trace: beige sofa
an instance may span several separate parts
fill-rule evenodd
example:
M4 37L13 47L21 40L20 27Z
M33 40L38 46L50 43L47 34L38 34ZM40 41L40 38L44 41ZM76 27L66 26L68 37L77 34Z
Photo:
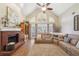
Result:
M60 47L66 52L70 55L73 56L79 56L79 48L76 47L77 42L78 44L79 39L79 35L75 35L69 34L68 37L70 39L69 42L60 41L58 42Z
M52 37L52 34L44 33L40 34L37 36L36 42L39 43L45 43L43 42L47 43L45 42L50 42L55 44L59 46L67 53L72 56L79 56L79 48L76 47L77 44L79 40L79 35L69 34L68 35L69 40L70 38L69 42L65 42L64 39L63 35L54 36L54 34Z
M37 43L53 43L52 39L53 37L54 36L50 33L39 33L37 36L36 40L34 41Z
M54 44L59 45L59 41L63 41L63 39L64 35L60 34L53 34L53 39L52 39Z

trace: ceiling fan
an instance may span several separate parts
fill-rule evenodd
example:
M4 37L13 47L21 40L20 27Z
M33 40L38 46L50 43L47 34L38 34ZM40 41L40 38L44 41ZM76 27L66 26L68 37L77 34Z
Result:
M51 4L49 3L42 3L44 4L37 3L37 5L41 7L41 9L43 12L44 14L46 11L47 10L53 10L53 8L51 8L47 7Z

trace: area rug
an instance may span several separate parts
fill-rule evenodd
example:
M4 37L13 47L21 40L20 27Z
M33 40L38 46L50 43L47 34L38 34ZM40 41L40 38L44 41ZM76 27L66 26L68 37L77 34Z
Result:
M69 55L58 46L54 44L35 44L30 51L29 50L28 56L67 56Z

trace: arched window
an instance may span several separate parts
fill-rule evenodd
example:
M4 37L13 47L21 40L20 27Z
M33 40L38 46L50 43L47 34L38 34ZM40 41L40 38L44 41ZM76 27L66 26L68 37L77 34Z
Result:
M38 35L40 33L53 33L53 23L55 22L53 18L53 17L50 16L41 12L40 14L39 12L39 14L35 16L30 18L29 21L31 25L31 32L30 30L31 34L32 39L33 38L37 37L35 36Z

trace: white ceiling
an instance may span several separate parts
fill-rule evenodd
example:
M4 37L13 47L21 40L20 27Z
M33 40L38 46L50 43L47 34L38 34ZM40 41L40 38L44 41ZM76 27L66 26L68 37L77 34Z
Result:
M74 6L74 3L52 3L48 6L52 8L53 8L53 12L57 15L60 15L70 8L73 4ZM36 3L24 3L23 5L22 3L20 7L20 4L16 4L19 5L20 9L21 8L23 15L27 16L28 14L32 13L35 9L40 8Z
M71 3L55 3L57 4L52 4L48 7L52 7L53 8L53 12L57 14L58 15L60 15L70 8L70 7L75 4Z

